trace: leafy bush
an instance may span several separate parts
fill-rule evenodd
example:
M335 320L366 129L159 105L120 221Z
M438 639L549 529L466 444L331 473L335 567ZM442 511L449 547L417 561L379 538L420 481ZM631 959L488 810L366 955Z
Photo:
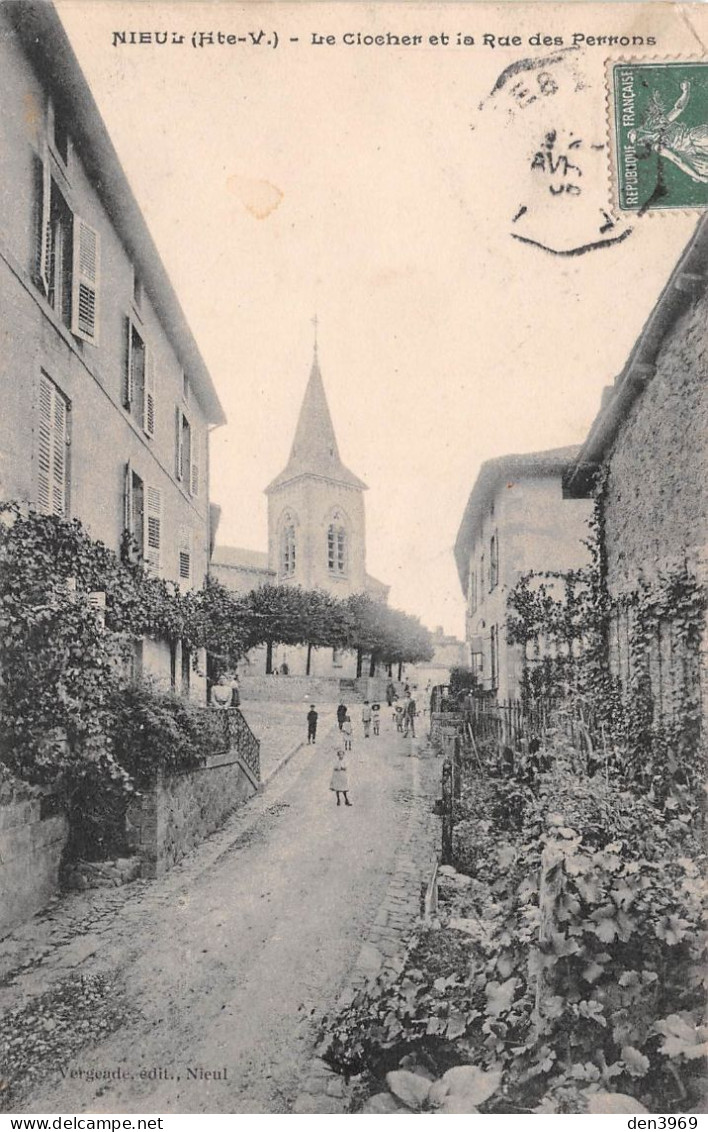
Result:
M700 880L707 861L701 845L699 817L689 795L672 794L658 806L600 777L580 778L562 763L528 783L479 775L463 792L455 835L456 864L471 877L461 886L443 880L439 897L445 927L418 929L402 978L361 992L330 1028L329 1060L348 1073L366 1070L379 1085L384 1074L412 1055L436 1076L463 1060L489 1072L503 1071L504 1087L487 1104L488 1111L602 1111L602 1105L644 1104L650 1111L684 1111L700 1102L708 1034L702 1015L707 983L708 935L705 931L705 889Z
M124 687L114 693L111 703L111 715L114 749L118 761L139 782L151 781L158 769L177 771L197 766L210 754L214 754L215 721L221 722L225 718L222 713L210 712L170 693L163 692L149 681L145 680Z

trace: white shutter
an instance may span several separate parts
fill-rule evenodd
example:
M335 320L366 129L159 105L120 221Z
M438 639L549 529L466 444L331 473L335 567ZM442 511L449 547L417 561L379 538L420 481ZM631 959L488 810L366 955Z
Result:
M124 529L131 535L135 535L133 517L134 513L133 492L133 473L131 460L125 464L124 477Z
M40 209L40 241L38 270L41 283L46 295L49 295L51 271L50 264L52 236L51 229L51 170L48 151L48 146L45 139L41 160L42 166L42 183Z
M66 450L67 432L67 413L66 404L55 388L54 395L53 461L52 478L52 510L54 514L62 517L66 515L67 507L67 454Z
M100 245L98 232L77 215L73 217L73 279L72 302L72 333L90 343L98 344L98 305L99 259Z
M39 401L38 445L38 482L37 497L39 510L46 514L50 513L51 507L52 442L52 432L53 400L54 390L52 385L42 374L40 378Z
M191 439L192 459L190 481L190 494L196 497L199 493L200 477L199 454L199 446L197 440L196 434L194 434Z
M161 557L162 499L160 489L153 486L146 486L146 502L144 511L145 517L145 537L144 541L146 562L151 566L157 569L160 565Z
M52 382L42 374L40 378L39 398L37 499L39 511L64 517L67 513L67 457L68 417L67 404Z
M154 437L155 417L155 372L153 350L145 343L144 348L144 413L143 417L145 434L150 437Z

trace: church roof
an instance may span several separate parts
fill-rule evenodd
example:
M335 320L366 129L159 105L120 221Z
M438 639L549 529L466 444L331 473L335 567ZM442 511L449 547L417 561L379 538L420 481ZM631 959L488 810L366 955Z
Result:
M367 486L345 466L341 460L323 383L316 349L311 372L305 393L288 462L285 469L265 488L267 494L297 478L307 475L323 477L364 491Z
M241 570L270 572L268 564L268 554L264 552L243 548L222 545L215 547L211 561L212 567L222 567Z

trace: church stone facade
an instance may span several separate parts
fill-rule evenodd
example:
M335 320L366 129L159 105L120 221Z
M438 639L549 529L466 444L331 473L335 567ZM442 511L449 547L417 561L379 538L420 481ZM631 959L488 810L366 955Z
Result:
M231 547L216 547L212 559L211 574L229 588L242 592L264 585L295 585L307 589L321 589L341 598L364 592L385 603L390 588L366 573L365 485L342 461L326 396L316 349L287 465L265 490L268 498L268 554ZM312 675L350 677L356 672L355 657L333 650L318 650L312 654ZM292 675L305 673L305 649L282 646L275 650L274 664L281 669L284 662ZM260 650L250 656L251 670L262 671Z

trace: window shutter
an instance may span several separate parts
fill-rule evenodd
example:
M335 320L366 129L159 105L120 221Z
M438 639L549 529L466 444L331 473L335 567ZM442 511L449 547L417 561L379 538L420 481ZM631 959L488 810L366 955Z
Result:
M155 370L153 352L146 343L144 349L144 362L145 366L144 385L144 431L150 437L154 437L155 417Z
M100 245L98 232L78 216L74 215L72 318L72 333L90 343L98 344L98 304L99 258Z
M148 564L155 568L159 567L161 558L162 499L160 489L149 485L146 490L145 525L145 558Z
M124 477L124 530L134 536L133 513L134 515L133 502L133 474L131 461L130 460L125 464Z
M175 416L175 473L178 480L182 480L182 466L183 462L182 443L182 413L180 407L176 405Z
M38 450L38 504L40 511L46 514L50 513L51 507L52 432L53 386L43 375L40 379L39 402Z
M67 435L67 410L63 398L54 390L54 408L52 490L52 511L55 515L62 516L66 515L67 459L66 447Z
M179 533L179 575L180 581L191 582L192 571L191 554L191 531L188 525L181 525Z
M124 390L123 403L125 408L129 409L131 408L134 395L134 370L133 347L133 328L131 320L128 316L125 321L126 331L126 344L124 378Z
M39 393L38 454L37 498L40 512L64 516L67 512L67 462L68 414L66 402L50 380L41 374Z
M41 158L42 170L42 180L40 210L40 239L38 273L45 294L49 294L50 284L51 224L51 170L48 151L48 145L45 141Z
M191 441L192 457L190 485L190 494L196 497L199 493L200 478L199 455L199 451L196 436L193 436Z

